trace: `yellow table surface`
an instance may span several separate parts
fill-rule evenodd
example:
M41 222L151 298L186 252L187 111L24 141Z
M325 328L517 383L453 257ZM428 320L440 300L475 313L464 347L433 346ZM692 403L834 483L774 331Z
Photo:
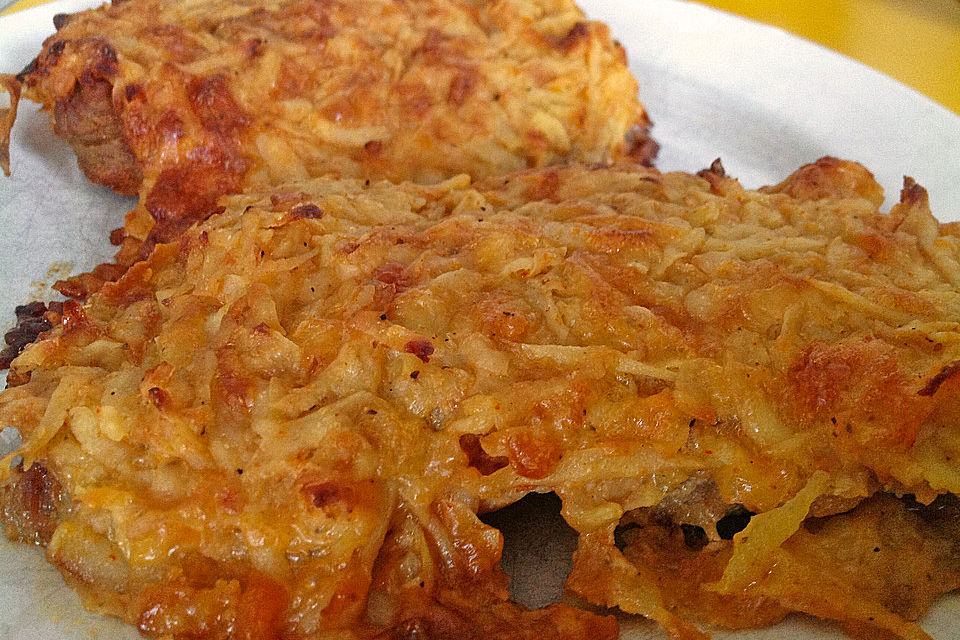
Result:
M960 0L700 0L704 4L777 26L861 61L899 80L960 114ZM2 13L8 13L40 4L48 0L20 0ZM622 0L626 2L640 2L644 0Z

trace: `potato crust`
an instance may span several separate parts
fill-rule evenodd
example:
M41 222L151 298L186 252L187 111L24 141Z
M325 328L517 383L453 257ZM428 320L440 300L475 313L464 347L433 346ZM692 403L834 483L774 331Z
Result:
M882 214L880 188L860 165L828 158L802 168L781 185L749 192L715 166L698 176L628 166L537 169L471 183L465 176L431 186L323 178L223 200L224 212L194 227L82 304L68 302L56 327L13 362L20 384L0 393L0 422L23 432L22 468L0 461L4 513L12 534L46 543L48 556L95 609L124 618L148 635L181 638L272 637L502 637L613 638L615 621L563 605L530 612L508 602L499 534L476 517L535 491L555 491L580 540L566 588L593 603L651 617L679 639L702 638L693 620L742 628L770 624L792 610L833 619L861 637L927 638L913 621L936 596L960 585L960 413L960 340L960 239L932 217L922 189L908 181L900 204Z
M327 175L430 183L464 173L479 178L566 161L605 163L632 159L648 163L657 149L647 135L648 121L621 46L612 40L606 25L589 21L571 0L294 0L205 2L200 0L129 0L57 19L58 32L47 39L39 56L20 76L26 98L39 102L53 115L56 132L77 151L79 165L91 181L140 198L141 205L156 223L148 240L129 229L127 234L148 242L140 258L157 242L166 242L216 209L217 198L249 187ZM73 281L74 293L84 293L96 280Z

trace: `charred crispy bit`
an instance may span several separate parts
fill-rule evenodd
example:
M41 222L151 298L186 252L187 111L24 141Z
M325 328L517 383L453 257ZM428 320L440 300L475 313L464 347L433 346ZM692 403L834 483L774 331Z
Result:
M2 513L5 534L8 538L22 542L37 544L48 544L69 503L56 477L41 462L36 462L28 469L23 471L22 466L13 472L7 485L0 488Z
M4 339L6 344L0 352L0 370L7 369L14 358L21 353L26 346L36 340L40 334L50 330L53 325L47 316L48 312L58 316L62 310L62 302L52 302L47 305L38 301L34 301L25 305L17 306L15 310L17 324L14 328L6 332Z
M645 112L642 122L632 127L626 134L626 154L627 158L644 166L651 167L661 147L651 135L652 123Z
M861 166L829 158L803 168L776 188L748 191L714 164L707 178L628 165L552 167L478 181L448 180L434 186L323 178L225 198L222 213L192 227L82 303L71 301L44 317L54 326L12 363L17 385L0 393L0 424L18 428L24 444L0 462L2 517L16 537L47 544L47 556L94 608L134 623L145 635L183 640L249 638L546 638L592 640L616 637L614 619L561 604L530 612L509 600L500 533L477 516L536 492L555 492L578 541L566 589L593 604L651 617L679 640L701 639L698 620L738 628L772 624L794 610L833 620L856 637L925 639L915 620L938 595L960 587L960 378L960 343L952 337L960 321L960 237L935 220L916 187L887 214L878 210L876 185ZM16 455L43 467L9 468ZM210 105L223 98L211 85Z
M323 211L315 205L310 203L298 205L291 209L291 215L296 218L310 218L314 219L322 217Z
M431 356L434 352L434 346L428 340L416 339L406 343L403 350L416 356L425 363L429 362Z
M509 462L508 458L504 456L491 456L484 451L478 435L474 434L464 434L459 439L460 447L466 455L468 460L468 465L476 469L483 475L489 475L502 468L508 466Z
M186 0L127 0L54 20L57 28L35 60L20 76L27 98L41 103L53 114L56 132L76 150L79 165L90 180L126 194L137 194L158 227L148 234L128 228L128 235L144 244L144 257L156 242L166 242L214 211L218 197L256 183L276 183L320 175L429 182L464 173L477 177L568 161L608 164L621 159L649 163L657 149L647 133L651 123L637 97L637 83L627 69L626 56L605 25L588 21L572 0L500 0L475 4L443 0L315 2L311 0L282 0L264 7L242 0L197 5ZM86 296L104 279L99 275L67 285L68 295ZM10 92L20 90L10 77ZM12 126L13 112L3 122Z
M711 164L709 168L700 171L696 174L710 183L712 192L721 195L716 189L722 185L726 176L726 172L723 166L720 158L716 158Z
M132 266L148 256L156 245L156 227L153 219L143 206L137 206L126 215L126 225L122 228L113 230L110 235L110 242L119 246L112 263L104 263L97 266L91 271L56 282L52 288L67 297L82 300L92 293L100 290L106 283L115 281ZM135 230L143 231L142 235Z
M718 156L711 164L709 168L698 172L698 175L702 177L706 173L710 173L716 176L721 178L726 177L726 172L721 160Z
M945 382L960 373L960 360L944 365L939 372L927 381L923 388L918 391L918 395L925 396L933 396Z
M53 19L54 27L58 31L64 27L69 21L72 15L73 14L69 14L60 13L54 15Z

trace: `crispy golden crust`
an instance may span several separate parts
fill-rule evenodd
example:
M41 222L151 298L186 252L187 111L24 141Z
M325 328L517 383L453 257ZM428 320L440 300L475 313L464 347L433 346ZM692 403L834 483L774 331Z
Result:
M155 240L166 241L215 209L216 198L256 183L272 183L325 175L434 182L464 172L477 178L565 160L600 163L631 158L648 162L656 148L646 136L647 121L622 48L611 40L607 26L588 21L571 0L413 0L298 0L203 2L196 0L129 0L56 20L58 32L47 40L40 55L21 76L28 97L52 111L57 133L75 147L81 167L91 180L127 194L140 194L142 203L159 224Z
M960 367L960 240L931 216L922 190L908 182L901 204L883 215L875 181L861 166L826 158L765 191L746 191L717 166L697 177L635 167L540 169L469 184L465 176L433 187L319 180L223 200L225 210L156 251L83 305L66 303L59 326L15 360L13 371L23 383L0 394L0 421L23 431L25 470L38 463L64 497L41 516L15 519L13 531L52 531L47 554L93 606L156 636L223 638L236 626L256 637L413 636L612 637L613 622L565 606L529 613L507 602L499 533L475 517L535 491L556 491L580 540L567 588L595 603L653 617L677 638L700 637L688 618L739 627L769 624L793 610L836 619L861 635L925 638L912 619L959 580L957 509L932 524L879 492L912 493L921 504L960 490ZM7 481L7 504L41 504L35 486L16 472ZM841 568L880 541L876 572ZM753 513L735 536L723 516ZM928 558L913 567L886 567L898 558ZM625 530L650 521L663 528L631 533ZM688 578L678 593L671 567ZM13 503L21 484L34 493ZM267 603L251 618L251 602Z

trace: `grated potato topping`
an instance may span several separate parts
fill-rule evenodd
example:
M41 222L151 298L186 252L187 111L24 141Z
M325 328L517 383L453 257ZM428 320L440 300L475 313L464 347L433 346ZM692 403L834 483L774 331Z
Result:
M213 3L202 0L128 0L56 19L58 32L47 39L37 59L21 75L26 97L42 104L55 119L55 130L77 150L80 166L92 181L135 195L160 227L155 233L163 242L215 209L217 197L257 184L272 184L327 175L432 183L464 172L477 178L565 161L603 163L630 158L649 160L656 147L645 135L648 119L637 97L637 83L627 68L625 52L602 23L591 22L571 0L269 0L231 0Z
M503 538L476 516L535 492L555 491L580 541L566 588L590 602L648 616L677 638L702 638L693 620L738 628L772 624L793 610L833 619L859 637L927 638L915 621L937 595L960 587L960 466L960 236L931 216L924 190L908 179L899 205L882 214L880 187L860 165L827 158L802 168L778 186L747 191L716 166L696 176L627 166L542 168L472 183L465 175L431 186L320 179L224 199L224 210L165 245L83 304L67 302L55 328L13 362L11 386L0 395L0 424L21 430L24 446L0 462L3 516L10 537L46 544L48 557L94 609L126 619L148 636L183 638L614 638L615 619L560 604L531 612L509 602L499 559ZM737 534L725 535L725 514L756 514Z

